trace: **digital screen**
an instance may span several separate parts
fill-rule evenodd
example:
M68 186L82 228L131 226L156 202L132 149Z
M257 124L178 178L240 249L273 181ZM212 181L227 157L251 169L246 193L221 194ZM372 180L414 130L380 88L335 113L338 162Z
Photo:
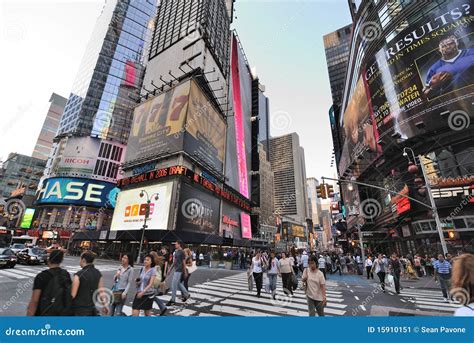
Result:
M33 218L35 211L35 209L29 208L27 208L23 216L20 226L23 229L29 229L31 226Z

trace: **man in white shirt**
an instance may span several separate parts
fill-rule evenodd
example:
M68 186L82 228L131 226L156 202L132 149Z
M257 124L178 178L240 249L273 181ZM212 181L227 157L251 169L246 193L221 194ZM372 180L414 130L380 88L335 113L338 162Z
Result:
M326 272L326 260L321 254L318 260L318 268L323 274L325 279L327 279Z

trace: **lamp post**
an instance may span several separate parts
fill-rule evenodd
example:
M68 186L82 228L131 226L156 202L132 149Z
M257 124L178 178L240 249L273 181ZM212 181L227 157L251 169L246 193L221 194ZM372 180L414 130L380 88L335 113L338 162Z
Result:
M439 235L442 248L445 257L448 252L446 242L445 240L441 222L439 216L435 202L433 196L430 184L427 176L425 167L421 159L422 155L418 155L419 163L422 172L425 185L430 202L432 213L433 211L433 216L435 220L437 229ZM417 166L417 161L414 153L412 149L406 146L403 150L403 156L406 157L410 161L407 151L411 153L413 159L413 163Z
M151 199L154 198L156 202L159 198L159 194L155 193L150 196L149 196L147 192L144 189L140 191L140 196L141 198L146 195L147 200L146 205L145 212L144 223L142 227L142 231L140 243L139 250L136 261L137 265L140 261L140 257L142 253L143 244L145 231L147 227L147 220L149 219L150 209Z

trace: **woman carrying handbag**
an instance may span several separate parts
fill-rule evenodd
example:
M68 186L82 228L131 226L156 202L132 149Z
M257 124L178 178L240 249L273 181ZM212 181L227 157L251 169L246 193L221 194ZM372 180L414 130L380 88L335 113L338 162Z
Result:
M309 261L309 267L304 270L302 278L303 283L303 287L305 290L308 306L309 316L315 316L317 311L319 317L324 316L324 308L327 303L326 294L325 279L323 274L318 268L318 260L317 256L312 255Z
M115 316L117 311L117 315L123 315L122 310L126 300L127 296L129 290L134 276L133 265L133 260L130 255L124 255L121 260L121 266L116 273L114 277L114 285L112 289L113 293L113 302L111 306L111 316Z

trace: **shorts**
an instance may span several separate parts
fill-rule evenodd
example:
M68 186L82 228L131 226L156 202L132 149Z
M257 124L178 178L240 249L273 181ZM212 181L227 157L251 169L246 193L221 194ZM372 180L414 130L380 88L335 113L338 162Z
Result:
M132 305L132 309L135 310L151 310L153 306L153 300L155 296L154 294L150 294L148 295L144 295L140 298L138 298L136 294Z

